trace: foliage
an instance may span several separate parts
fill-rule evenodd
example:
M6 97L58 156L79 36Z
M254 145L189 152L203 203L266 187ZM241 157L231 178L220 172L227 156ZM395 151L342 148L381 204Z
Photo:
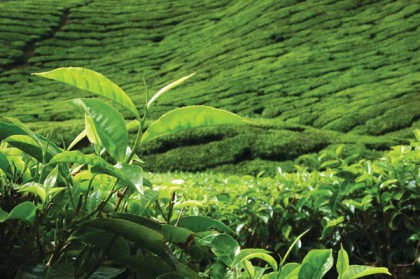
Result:
M419 270L416 262L419 254L420 233L418 229L420 222L419 151L420 133L416 130L416 140L409 145L394 147L380 159L371 161L365 159L357 160L357 155L343 156L342 145L333 151L325 151L318 155L307 155L292 174L279 169L275 178L262 177L258 178L246 176L242 177L205 174L152 175L152 180L163 186L178 192L178 208L189 201L188 211L205 215L227 222L237 234L237 239L242 247L261 247L282 254L303 229L311 229L291 256L297 259L302 259L306 252L314 248L332 247L338 250L341 243L350 252L351 261L376 266L387 266L396 276L407 276L403 274L418 274ZM195 204L191 201L200 201Z
M177 274L191 278L199 278L198 274L176 258L174 253L182 247L186 248L196 237L196 231L176 226L184 220L179 216L176 224L172 224L173 203L151 187L151 183L143 178L143 172L134 151L139 143L182 130L211 125L244 123L240 117L225 111L203 106L188 107L182 108L182 119L177 111L169 112L155 122L143 133L144 124L153 101L165 92L188 78L183 78L169 85L155 95L144 108L142 118L131 100L122 89L100 74L90 70L79 68L61 68L36 75L63 82L106 98L128 109L137 118L126 125L123 115L111 104L95 98L73 100L73 104L85 113L85 128L70 145L68 150L62 150L48 139L36 134L16 119L8 118L0 122L2 146L0 151L1 187L0 211L2 275L11 277L17 272L19 277L35 276L36 278L53 277L97 278L102 276L113 277L122 274L143 278L152 278ZM69 150L86 136L94 146L95 155ZM199 222L204 231L214 227L224 230L226 226L213 220L200 218ZM130 148L128 142L128 130L132 128L137 128L137 139ZM127 211L127 201L134 198L140 207Z
M121 113L111 104L96 98L74 100L73 104L85 113L85 128L74 140L66 150L59 148L47 138L37 135L17 119L7 118L1 122L0 177L1 188L0 205L1 248L0 252L2 276L25 278L115 278L123 277L140 278L199 278L209 276L213 278L281 278L290 273L296 274L297 278L322 278L332 266L332 250L311 250L301 263L284 265L288 255L301 236L292 244L280 264L265 249L241 249L239 244L231 235L235 233L222 222L208 217L195 215L183 216L183 208L195 203L186 201L178 211L175 193L152 185L143 175L140 160L135 153L137 145L166 134L208 125L239 124L247 122L237 115L221 110L203 106L186 107L166 114L152 124L143 132L146 118L154 100L166 91L191 76L185 77L169 85L157 93L145 106L141 114L136 110L133 102L119 87L103 76L93 71L77 68L60 68L53 71L36 74L50 79L64 82L106 98L129 110L137 118L127 124ZM339 273L342 278L357 278L369 274L388 273L387 268L349 267L347 253L341 249L339 261ZM89 154L69 150L85 137L94 145L95 153ZM131 147L128 142L128 130L132 128L137 128L136 140ZM269 268L251 263L256 259L268 264Z
M305 126L304 137L279 127L268 130L240 129L241 137L222 136L218 144L207 141L190 149L174 147L169 153L158 151L144 159L150 170L164 172L168 166L179 171L195 171L203 169L255 175L261 171L272 171L281 162L293 160L301 155L318 151L331 144L349 143L362 145L368 151L381 151L404 141L414 128L420 128L419 111L419 67L417 51L420 46L420 33L417 1L400 1L388 0L361 2L351 0L333 1L328 0L310 1L260 1L252 5L240 0L226 0L201 1L192 5L185 1L152 2L123 0L123 5L115 5L115 0L26 0L0 2L0 87L1 91L0 110L2 114L18 118L38 133L45 134L55 131L50 139L57 144L69 143L82 128L79 111L61 101L82 96L79 90L65 90L62 84L42 81L27 74L66 65L83 67L87 65L116 81L137 104L143 103L145 93L138 77L145 77L153 91L163 86L160 82L198 70L200 74L196 81L158 99L150 116L154 120L171 109L194 104L204 104L258 119L263 118L273 125ZM241 142L240 152L235 149L222 160L204 159L207 152L222 148L227 149L236 140ZM381 147L370 145L366 135L382 135L374 138L382 140ZM188 163L197 154L200 169ZM296 157L284 159L283 154L288 154L288 147ZM259 148L249 142L256 139L262 144ZM327 130L332 130L343 137L330 136ZM121 111L126 119L132 116L130 111ZM314 150L311 142L305 147L305 138L316 143ZM190 137L179 137L186 146ZM351 141L346 136L356 135Z

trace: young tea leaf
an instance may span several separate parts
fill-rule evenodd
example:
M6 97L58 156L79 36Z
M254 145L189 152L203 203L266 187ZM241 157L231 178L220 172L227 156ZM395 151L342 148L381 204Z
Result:
M384 267L375 267L359 265L350 265L347 271L342 278L345 279L354 279L363 277L375 274L384 274L391 275L391 273L389 273L388 269Z
M139 118L139 114L135 105L126 93L117 85L101 74L88 69L75 67L70 67L66 68L58 68L48 72L36 73L32 74L35 75L65 83L73 86L107 98L125 107L133 113L136 118Z
M347 252L343 249L342 245L341 244L341 249L339 250L337 262L336 267L338 275L338 279L343 279L344 277L344 275L347 271L349 267L349 260Z
M20 204L13 208L11 212L8 214L0 208L0 223L1 223L8 220L15 219L27 221L32 224L34 223L35 216L36 212L36 206L31 202L27 201Z
M12 176L12 170L9 162L6 156L1 152L0 153L0 169L4 171L5 172L7 176Z
M225 234L221 234L219 235L218 235L212 240L211 245L211 249L218 259L222 261L224 263L229 267L233 267L233 264L236 256L239 253L240 249L239 245L236 240L231 237L231 236Z
M159 97L166 92L182 83L183 82L194 75L196 74L194 73L187 76L181 78L167 85L158 91L149 101L147 105L148 108L150 108L151 104Z
M298 278L302 278L321 279L331 268L333 266L333 262L332 249L314 249L309 252L305 257L302 262L302 266L299 272Z
M125 122L121 114L114 108L110 105L98 99L76 99L72 102L82 109L88 115L87 119L89 124L87 131L89 137L89 131L92 131L96 142L100 143L109 153L113 158L122 162L125 159L128 142L128 133L125 127Z
M277 263L273 257L269 255L270 252L266 250L262 249L244 249L239 252L239 253L235 258L233 264L232 262L232 266L234 266L243 262L244 261L254 259L256 258L262 260L266 262L272 267L273 271L277 271L278 267Z
M100 166L105 168L109 168L109 167L113 168L113 166L108 163L102 158L96 155L92 154L85 155L85 154L79 151L65 151L61 153L56 155L51 159L49 163L51 164L58 163L72 163L85 164L95 166Z
M141 142L144 143L160 137L195 128L218 125L233 124L239 125L245 123L242 117L227 111L206 106L189 106L173 110L165 114L156 121L152 123L143 135Z
M42 184L37 183L33 182L29 182L29 183L22 185L20 189L19 188L19 192L27 192L32 193L37 195L41 198L42 202L44 202L46 198L46 192Z
M5 139L4 141L9 143L28 154L29 155L35 158L42 163L43 159L43 155L42 150L36 141L31 138L30 136L24 135L12 135Z

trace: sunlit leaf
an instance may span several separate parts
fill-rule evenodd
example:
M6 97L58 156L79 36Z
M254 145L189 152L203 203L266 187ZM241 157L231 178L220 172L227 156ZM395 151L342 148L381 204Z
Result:
M331 229L335 227L344 221L344 216L341 216L333 220L328 221L326 225L323 229L321 238L323 239L327 236Z
M94 134L95 142L100 143L109 153L114 158L122 162L126 155L126 151L128 143L128 134L125 126L125 122L121 114L113 107L105 102L98 99L76 99L72 102L79 107L89 116L87 118L89 125L87 132L88 137L92 137L89 132L90 130Z
M143 171L141 167L137 165L132 165L123 163L115 166L117 169L121 170L130 181L135 187L139 193L143 194Z
M211 245L211 249L217 258L227 265L228 267L232 267L236 256L240 251L239 243L230 236L225 234L219 234L212 240Z
M58 178L58 166L56 166L48 175L45 179L43 185L45 188L46 189L50 188L55 186Z
M3 170L10 178L12 175L12 170L9 161L5 155L1 152L0 153L0 169Z
M271 256L269 254L270 252L266 250L262 249L244 249L239 252L239 253L235 258L233 264L232 262L232 266L234 266L243 262L244 261L254 259L258 259L262 260L266 262L272 267L273 271L277 271L278 267L276 260Z
M148 109L154 101L163 94L173 88L177 86L186 80L196 74L194 73L187 76L181 78L167 85L158 91L149 101L147 105Z
M85 127L84 131L90 143L97 144L98 144L101 146L103 146L103 144L96 128L97 125L96 124L92 117L86 113L85 114Z
M92 154L85 154L79 151L65 151L59 154L58 154L51 159L49 163L51 164L58 163L72 163L85 164L95 166L100 166L106 168L112 166L108 163L102 158L96 155Z
M298 277L299 272L301 268L301 264L295 263L289 263L285 265L284 265L278 277L278 279L297 279Z
M0 207L0 223L1 223L8 220L15 219L27 221L32 224L33 224L35 218L36 210L36 206L31 202L27 201L20 204L13 208L11 212L7 214L7 212L3 211Z
M35 73L33 74L35 75L65 83L90 92L107 98L125 107L133 113L139 119L139 115L136 107L127 94L117 85L101 74L88 69L75 67L69 67L67 68L58 68L49 72Z
M21 186L21 187L18 192L22 192L31 193L35 194L41 198L42 202L44 202L46 198L46 192L42 184L37 183L33 182L29 182Z
M347 271L349 267L349 260L347 252L343 249L342 244L341 247L338 253L338 255L336 267L338 275L338 279L343 279L344 277L344 275Z
M314 249L309 252L305 257L302 262L302 266L299 272L298 278L307 279L320 279L330 270L333 265L332 249Z
M4 141L9 143L28 154L29 155L35 158L42 163L43 159L43 155L42 150L36 141L31 138L30 136L24 135L14 135L5 139Z
M217 125L232 124L244 124L244 119L237 115L227 111L206 106L186 106L188 107L179 108L171 111L165 114L156 121L151 124L143 135L141 141L143 143L147 142L160 137L195 128L197 128Z
M283 266L286 261L286 260L294 247L307 232L309 232L309 230L307 230L305 231L297 237L294 241L289 247L281 262L280 261L280 266Z
M188 245L192 242L194 238L194 234L192 231L185 228L175 226L171 225L163 224L162 227L162 232L165 237L166 241L181 245L182 247L186 249Z
M351 265L343 276L342 278L345 279L354 279L363 277L375 274L384 274L391 275L391 273L389 273L388 269L383 267L375 267L359 265Z

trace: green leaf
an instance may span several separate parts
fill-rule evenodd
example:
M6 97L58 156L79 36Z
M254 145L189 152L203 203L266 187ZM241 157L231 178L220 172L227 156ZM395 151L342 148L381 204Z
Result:
M298 277L299 272L301 268L301 264L295 263L289 263L285 265L284 265L279 275L278 274L278 279L297 279Z
M54 187L56 188L52 188L48 189L47 196L49 196L50 200L51 199L57 194L62 191L66 189L65 187Z
M48 189L54 187L56 184L58 176L58 166L56 166L48 175L45 179L43 185L45 189Z
M344 221L344 216L341 216L333 220L328 221L326 225L323 229L321 238L323 239L327 236L331 229L332 228L336 226Z
M308 231L309 233L309 229L308 229L298 236L290 246L287 251L282 260L280 264L280 267L283 266L286 261L286 260L288 256L291 252L293 248Z
M167 256L167 247L165 243L164 236L160 233L147 227L140 225L136 223L125 220L110 218L99 218L85 222L84 226L92 227L104 230L108 232L111 232L130 240L155 253L160 256Z
M129 211L141 216L143 215L149 206L157 200L159 195L159 191L152 190L150 189L146 189L140 199L130 200L129 205L128 205L130 209Z
M169 225L163 224L162 227L162 232L165 237L166 241L174 243L180 245L181 247L186 249L191 243L194 239L194 232L185 228L173 226L174 225Z
M149 228L157 232L162 233L162 224L148 218L143 217L139 216L133 214L116 212L111 214L111 217L117 219L121 219L132 222Z
M117 268L110 266L100 265L98 268L93 274L89 276L89 279L102 279L117 278L121 278L121 276L125 271L125 270L121 268Z
M35 182L30 182L23 185L22 186L19 190L19 192L27 192L32 193L37 195L41 198L42 202L45 202L46 196L46 192L44 188L43 189L43 185Z
M101 230L88 227L82 227L73 232L72 234L68 239L68 241L78 240L78 241L93 245L97 248L102 249L106 249L112 241L113 243L111 247L108 252L108 257L112 259L123 257L129 255L129 244L124 238L120 237L115 238L115 234Z
M96 128L97 125L96 124L92 117L86 113L85 114L85 128L84 130L87 137L90 143L95 144L99 144L97 145L103 146L103 144Z
M85 128L83 131L79 133L76 137L71 143L68 147L67 150L70 150L76 145L83 139L87 136L87 132Z
M211 245L211 249L216 256L220 260L224 263L229 267L233 267L234 260L236 256L239 253L240 249L239 245L236 240L231 237L231 236L225 234L221 234L219 235L218 235L212 240Z
M0 169L4 171L9 178L13 176L12 170L10 166L10 164L6 156L1 152L0 153Z
M120 170L121 170L134 186L140 194L143 194L143 171L141 167L137 165L132 165L124 163L120 164L117 164L115 167Z
M128 140L128 133L125 127L125 122L121 114L112 106L98 99L76 99L72 102L79 107L91 118L88 118L88 122L94 130L96 136L95 139L97 142L99 136L100 143L109 153L113 158L122 162L126 155Z
M34 223L35 216L36 212L36 206L31 202L27 201L20 204L19 204L8 214L0 208L0 223L1 223L8 220L14 219L27 221L32 224Z
M195 128L217 125L232 124L245 124L244 120L239 116L227 111L206 106L186 106L188 107L179 108L171 111L163 115L156 121L152 123L143 135L141 141L143 143L147 142L160 137Z
M60 163L72 163L85 164L93 166L91 169L92 173L106 174L117 178L124 183L129 186L135 189L135 185L131 182L129 178L127 178L123 172L105 161L104 159L96 155L92 154L85 154L79 151L65 151L55 156L50 160L49 164Z
M309 252L305 257L302 262L302 266L299 272L298 277L300 279L319 279L323 277L331 268L333 266L333 262L332 249L314 249Z
M389 273L388 269L383 267L376 267L357 265L351 265L343 276L342 278L345 279L354 279L363 277L375 274L384 274L391 275L391 273Z
M181 227L186 228L196 233L200 232L204 232L213 229L215 229L221 232L227 232L234 233L231 229L221 222L217 220L212 219L208 217L202 216L187 216L179 219L178 226ZM174 220L171 224L175 224Z
M5 139L4 141L9 143L41 162L43 161L43 155L42 150L36 141L34 140L29 136L25 135L14 135Z
M245 260L244 263L244 267L250 278L255 278L255 269L251 262L247 260ZM276 278L274 277L273 277L274 279Z
M92 154L87 154L87 155L79 151L65 151L56 155L50 160L49 164L62 163L72 163L85 164L95 166L99 166L105 168L113 168L113 166L105 161L104 159L96 155Z
M266 250L262 249L244 249L239 252L239 253L235 258L233 264L232 262L232 266L234 266L243 262L244 261L256 258L262 260L266 262L271 266L274 271L277 271L278 267L277 263L273 257L269 255L270 252Z
M179 265L179 269L178 274L185 276L186 278L193 279L199 279L203 278L201 277L193 270L187 266L181 263Z
M133 191L137 188L136 187L128 177L126 177L124 173L119 169L118 169L111 165L110 165L106 167L98 166L93 166L91 169L91 173L94 174L105 174L116 178L126 185L128 185Z
M339 251L338 256L336 267L338 274L338 279L343 279L344 277L344 275L347 271L349 267L349 260L347 252L343 249L342 244L341 247Z
M101 74L91 70L83 68L71 67L66 68L60 68L47 72L33 74L35 75L58 81L62 82L107 98L115 102L120 104L130 110L136 118L139 118L139 114L135 105L126 93L117 85Z
M24 129L20 127L17 125L0 121L0 140L4 140L6 138L10 136L17 135L27 135L27 134Z
M148 108L150 108L151 104L159 97L166 92L182 83L183 82L194 75L196 74L194 73L187 76L181 78L167 85L158 91L149 101L147 105Z
M13 145L37 159L38 161L43 162L42 154L45 153L46 156L45 161L48 162L50 158L62 151L53 143L41 136L37 135L26 126L17 119L11 118L5 118L13 123L0 122L0 140L9 139Z
M173 268L160 258L157 256L150 254L146 255L142 255L128 256L112 260L113 262L129 269L129 270L138 274L140 278L155 278L163 274L173 271Z

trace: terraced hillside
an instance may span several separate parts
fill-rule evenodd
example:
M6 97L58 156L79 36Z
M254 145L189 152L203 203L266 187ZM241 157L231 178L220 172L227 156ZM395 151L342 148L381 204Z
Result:
M63 137L67 143L82 127L80 112L61 101L85 94L62 85L35 77L29 74L65 66L79 66L99 71L121 86L141 107L144 102L143 78L147 81L149 90L154 91L171 81L193 72L198 74L185 84L161 98L151 115L155 118L174 107L195 104L204 104L226 109L244 116L261 119L261 125L254 127L228 127L190 132L149 144L142 151L149 170L175 170L198 171L207 169L251 173L274 170L277 165L290 170L295 160L304 160L299 156L346 143L345 154L360 153L370 158L389 146L407 140L413 129L420 126L420 0L337 0L301 1L297 0L271 1L216 0L212 1L78 0L0 1L0 109L2 114L19 118L44 134L55 128L53 139Z

